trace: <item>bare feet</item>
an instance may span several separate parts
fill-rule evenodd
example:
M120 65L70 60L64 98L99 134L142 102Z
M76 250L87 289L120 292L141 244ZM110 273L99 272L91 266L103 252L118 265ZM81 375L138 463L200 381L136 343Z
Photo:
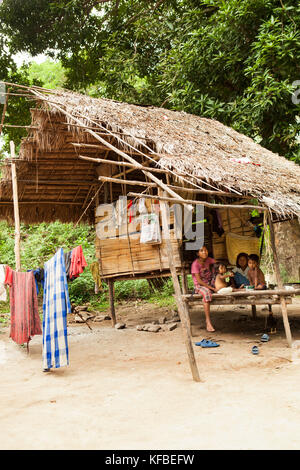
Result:
M208 332L214 332L215 330L211 324L207 324L207 327L206 328Z

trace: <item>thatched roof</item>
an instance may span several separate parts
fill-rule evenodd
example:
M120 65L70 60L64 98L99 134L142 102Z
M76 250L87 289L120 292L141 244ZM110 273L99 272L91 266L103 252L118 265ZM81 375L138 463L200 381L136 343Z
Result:
M92 217L94 203L87 209L89 202L99 188L99 163L79 159L78 154L115 160L121 157L103 145L88 131L94 132L141 163L146 161L149 166L169 169L172 182L183 184L188 181L199 187L227 191L252 196L281 217L288 217L300 214L300 167L294 163L261 147L251 139L216 121L185 113L160 108L137 106L106 99L97 99L64 90L44 90L33 87L25 91L35 98L36 106L31 110L32 120L27 137L22 140L17 167L21 216L26 221L49 221L57 218L67 221L76 220L86 211L84 217ZM3 164L0 186L0 217L12 215L12 207L5 203L12 200L9 160ZM124 190L123 186L112 184L110 197L116 198ZM131 172L130 179L144 179L144 175L138 176L138 172ZM108 197L103 188L99 193L100 202ZM96 147L75 147L74 143L91 144ZM116 166L114 174L123 171Z

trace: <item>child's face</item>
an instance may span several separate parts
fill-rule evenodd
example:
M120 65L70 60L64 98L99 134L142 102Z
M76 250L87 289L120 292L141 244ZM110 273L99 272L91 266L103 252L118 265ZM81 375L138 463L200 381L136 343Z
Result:
M208 251L206 247L204 245L201 249L200 248L198 252L199 258L202 258L200 259L205 260L208 256Z
M250 269L255 269L257 266L257 262L253 260L249 259L248 261L248 265Z
M241 256L238 261L240 267L243 269L247 266L247 258L245 256Z
M218 270L220 274L225 274L226 272L226 266L224 265L220 265Z

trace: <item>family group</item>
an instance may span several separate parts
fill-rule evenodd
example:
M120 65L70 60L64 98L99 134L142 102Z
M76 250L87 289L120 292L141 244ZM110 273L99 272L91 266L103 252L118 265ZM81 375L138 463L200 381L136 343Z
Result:
M237 290L249 287L262 290L266 289L266 284L264 275L259 266L259 257L255 254L239 253L236 262L236 266L228 270L226 264L222 263L216 264L216 260L208 256L208 248L204 246L198 250L198 256L192 264L191 268L191 272L194 284L195 293L202 295L203 299L207 331L211 332L215 331L210 318L210 303L212 300L212 294L215 293L225 294Z

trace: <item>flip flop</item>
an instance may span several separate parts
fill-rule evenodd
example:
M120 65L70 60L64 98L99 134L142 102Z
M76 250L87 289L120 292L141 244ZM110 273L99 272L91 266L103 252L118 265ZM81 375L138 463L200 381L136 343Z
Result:
M253 346L252 349L252 354L256 355L259 354L259 348L257 346Z
M220 345L214 342L209 340L203 339L202 341L194 343L196 344L194 345L201 346L203 348L217 347L220 346Z
M264 342L268 342L269 340L269 335L267 334L263 334L261 338L261 341Z

